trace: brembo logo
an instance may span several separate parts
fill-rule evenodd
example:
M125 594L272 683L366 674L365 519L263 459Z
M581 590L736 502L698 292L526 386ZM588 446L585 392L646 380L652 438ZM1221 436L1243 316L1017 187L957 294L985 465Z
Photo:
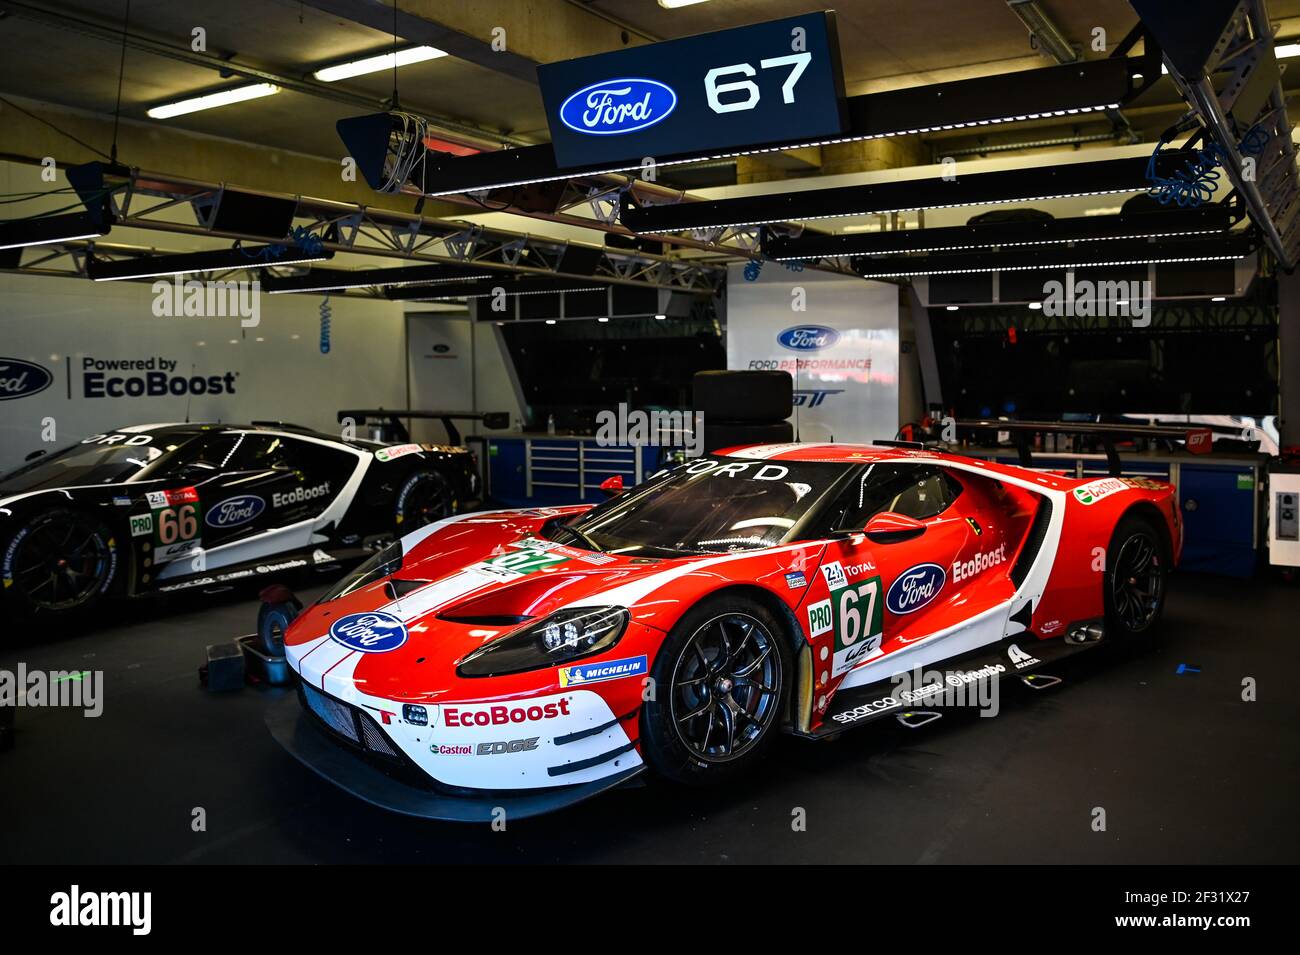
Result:
M618 135L634 132L662 122L674 109L677 102L676 93L668 86L655 80L632 78L623 78L596 83L579 90L566 99L559 109L560 120L570 129L587 135Z
M777 341L784 348L797 351L813 351L831 347L838 341L839 334L835 329L818 325L801 325L785 329L777 335Z

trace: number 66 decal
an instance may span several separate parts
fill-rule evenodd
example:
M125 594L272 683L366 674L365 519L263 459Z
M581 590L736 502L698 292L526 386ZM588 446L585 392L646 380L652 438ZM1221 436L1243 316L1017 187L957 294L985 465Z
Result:
M756 76L756 70L747 62L709 69L704 80L708 106L718 114L754 109L760 101L761 92L757 84L750 78ZM812 60L811 52L800 52L784 56L762 59L759 67L764 70L788 65L791 69L782 85L782 99L785 104L795 103L794 87ZM720 95L729 93L744 93L744 98L725 103L720 100ZM747 78L718 83L719 77L741 74Z
M197 535L198 525L195 505L189 504L176 508L165 508L157 513L157 522L159 542L164 545L192 539Z

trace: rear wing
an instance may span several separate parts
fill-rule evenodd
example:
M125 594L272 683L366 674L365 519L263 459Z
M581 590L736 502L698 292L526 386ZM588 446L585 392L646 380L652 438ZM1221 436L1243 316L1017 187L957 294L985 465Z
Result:
M453 424L453 420L481 421L486 428L497 430L509 427L509 414L505 412L483 412L395 409L345 409L337 411L337 420L341 423L348 419L363 427L374 419L374 423L380 425L397 442L410 442L410 434L401 419L435 419L440 420L452 444L461 444L461 436L458 428Z
M1208 454L1212 449L1212 429L1208 427L1175 427L1151 425L1115 423L1006 421L993 419L969 419L955 421L958 431L975 432L989 431L1009 433L1017 449L1020 465L1027 467L1032 466L1032 438L1044 434L1063 434L1098 438L1106 456L1110 475L1117 476L1122 473L1122 464L1115 443L1124 440L1181 440L1190 454Z

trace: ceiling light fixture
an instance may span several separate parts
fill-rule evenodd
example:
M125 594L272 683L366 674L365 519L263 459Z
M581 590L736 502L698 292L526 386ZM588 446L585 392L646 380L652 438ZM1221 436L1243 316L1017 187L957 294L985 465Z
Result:
M99 215L82 212L22 219L0 224L0 249L9 249L97 238L107 234L111 231L111 223Z
M149 108L146 112L148 116L155 119L166 119L198 111L205 110L272 95L280 92L281 87L267 83L259 83L229 89L176 101Z
M378 269L349 270L327 269L313 269L305 275L285 277L268 276L263 283L263 290L270 294L306 293L374 287L391 288L471 281L491 278L493 273L481 271L476 272L453 266L431 265Z
M429 46L416 46L401 50L362 58L319 69L313 73L314 78L322 82L333 82L363 75L390 70L399 67L442 57L448 55L445 51Z
M271 266L332 260L334 252L330 250L309 251L290 246L270 245L155 256L147 256L111 261L89 257L86 264L87 275L94 281L113 281L172 276L194 273L266 268Z
M706 2L708 0L658 0L658 5L665 9L676 9Z

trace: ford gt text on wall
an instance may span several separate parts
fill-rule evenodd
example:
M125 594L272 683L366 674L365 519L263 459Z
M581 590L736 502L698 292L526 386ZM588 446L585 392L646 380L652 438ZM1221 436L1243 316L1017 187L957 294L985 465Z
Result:
M400 534L478 503L478 481L471 454L460 447L409 444L396 446L340 438L288 425L171 424L138 426L91 436L56 452L35 451L24 465L0 477L0 572L4 603L10 611L46 615L86 612L107 594L132 595L218 585L309 566L330 565L368 555Z
M621 783L645 770L685 784L723 780L753 763L778 730L815 738L903 708L890 677L923 667L942 666L960 682L1019 676L1100 638L1120 640L1152 629L1162 611L1164 579L1181 546L1170 486L1125 478L1084 481L918 449L797 444L756 447L696 459L597 506L484 513L447 518L407 535L363 566L295 620L284 639L302 703L273 712L268 721L281 744L318 772L367 800L397 811L445 819L486 819L493 806L515 815L545 811Z

